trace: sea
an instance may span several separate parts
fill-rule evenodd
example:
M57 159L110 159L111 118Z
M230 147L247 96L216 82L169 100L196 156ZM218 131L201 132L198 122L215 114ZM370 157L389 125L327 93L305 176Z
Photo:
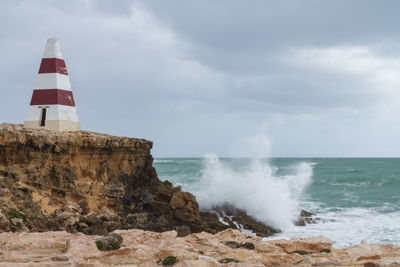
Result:
M158 158L154 160L154 165L161 180L168 180L176 186L181 186L182 190L194 193L201 209L209 209L213 206L223 204L232 204L247 211L250 215L267 224L279 228L282 232L266 239L273 239L316 236L322 235L334 241L334 247L339 248L363 242L376 243L390 243L400 245L400 159L396 158L220 158L213 154L200 158ZM319 223L296 227L293 223L302 208L323 219Z

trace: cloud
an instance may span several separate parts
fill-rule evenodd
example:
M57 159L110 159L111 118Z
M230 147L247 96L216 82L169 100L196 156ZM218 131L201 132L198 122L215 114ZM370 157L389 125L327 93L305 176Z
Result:
M231 148L257 133L267 121L272 143L272 155L286 156L323 155L394 155L400 148L400 144L391 146L387 143L400 131L397 106L400 64L396 2L390 2L392 8L388 9L372 2L359 1L332 3L309 0L295 3L283 1L226 2L150 1L107 1L103 0L39 1L20 0L0 2L0 22L7 27L0 27L1 75L0 81L1 95L0 115L3 121L22 122L25 117L44 46L47 37L56 36L60 39L70 76L80 119L85 129L146 138L155 141L154 152L155 156L201 156L209 151L228 156L240 156L241 152ZM371 150L365 151L366 143L373 143Z
M390 110L395 116L400 111L396 99L400 98L400 57L379 55L370 48L366 47L330 47L326 48L319 48L305 49L296 52L292 60L297 65L302 68L310 69L311 71L328 73L330 77L338 81L351 78L355 82L349 83L348 87L343 90L353 94L352 97L345 95L355 102L352 106L356 106L356 102L358 102L360 97L368 98L363 107L364 111L380 112L390 116Z

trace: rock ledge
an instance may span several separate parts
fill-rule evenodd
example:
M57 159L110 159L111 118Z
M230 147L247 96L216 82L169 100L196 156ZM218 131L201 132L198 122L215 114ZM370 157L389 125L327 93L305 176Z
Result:
M189 235L185 237L178 237L176 231L170 231L161 233L139 230L118 230L114 233L121 236L123 240L119 249L108 251L100 251L96 246L96 241L100 237L86 235L79 233L72 234L64 232L28 233L0 233L0 266L83 266L87 267L108 266L160 266L162 261L169 256L176 257L177 263L173 266L393 266L400 266L400 247L392 245L366 244L361 244L342 249L332 249L332 241L323 237L300 238L288 240L280 240L264 241L260 238L245 234L237 230L229 229L216 234L212 234L203 232ZM241 244L247 243L255 245L248 249L244 247L233 248L225 244L229 242Z

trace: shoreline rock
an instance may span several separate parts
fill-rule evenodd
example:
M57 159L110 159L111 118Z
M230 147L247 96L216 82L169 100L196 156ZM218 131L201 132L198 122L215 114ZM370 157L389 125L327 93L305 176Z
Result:
M37 233L0 233L0 266L83 266L87 267L108 266L161 266L163 262L177 262L172 266L319 266L400 266L400 247L388 244L370 244L364 243L341 249L332 248L332 240L322 237L299 238L264 241L260 238L231 229L214 234L204 232L192 234L179 238L176 231L171 231L159 233L135 229L114 231L112 237L117 237L118 245L111 245L111 250L99 250L106 248L98 244L102 237L77 233L72 234L64 231ZM235 247L231 244L243 244ZM111 243L116 241L111 239Z
M308 224L315 224L322 223L331 222L335 221L331 219L327 219L319 217L312 213L304 210L301 210L300 214L298 218L294 223L294 225L299 226L305 226Z
M267 237L280 232L280 230L266 225L252 217L247 214L246 211L237 208L230 205L223 205L221 206L213 207L211 211L216 213L220 220L221 220L226 224L228 224L230 228L237 229L244 229L249 230L259 237Z

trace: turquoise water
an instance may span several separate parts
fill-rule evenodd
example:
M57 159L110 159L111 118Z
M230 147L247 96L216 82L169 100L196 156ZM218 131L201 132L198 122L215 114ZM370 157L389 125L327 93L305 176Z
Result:
M173 184L182 186L183 190L191 192L198 198L201 207L208 208L213 205L228 202L245 209L259 219L282 229L282 233L272 238L287 238L299 236L308 236L323 235L335 241L335 247L342 247L363 241L381 243L394 243L400 245L400 159L366 158L301 158L251 159L231 159L212 156L207 158L156 159L154 164L161 180L170 180ZM291 222L300 209L306 209L328 220L323 223L301 227L294 226Z

